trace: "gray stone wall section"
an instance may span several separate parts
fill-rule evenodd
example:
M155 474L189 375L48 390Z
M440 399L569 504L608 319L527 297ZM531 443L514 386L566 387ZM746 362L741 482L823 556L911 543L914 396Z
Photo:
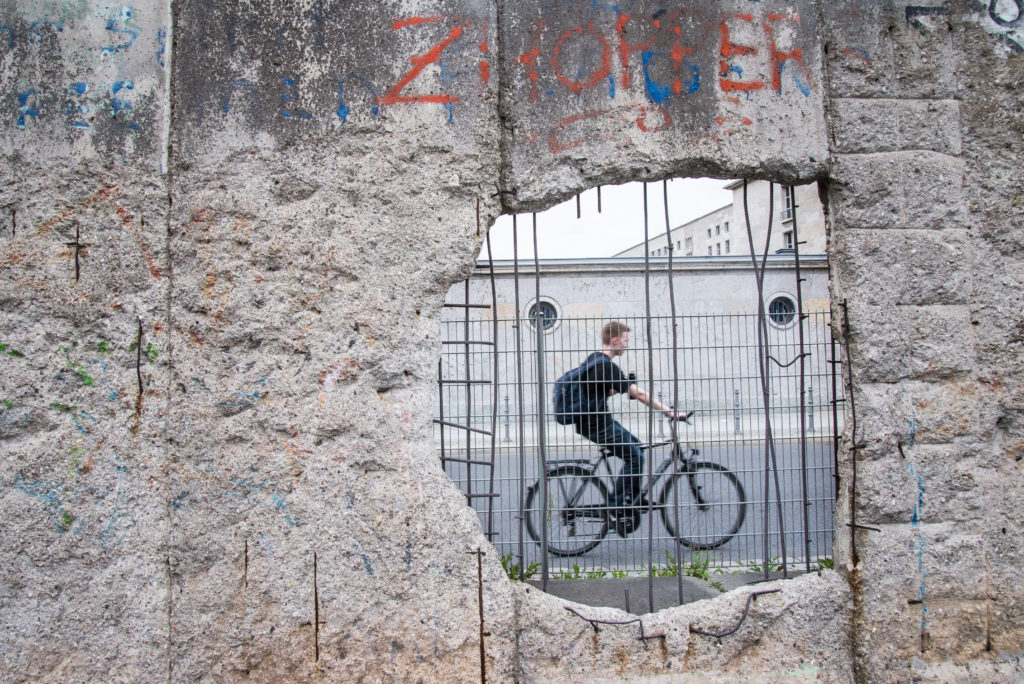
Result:
M665 106L679 130L642 131L635 116L591 117L599 83L550 104L534 104L526 55L538 18L552 28L540 37L539 84L583 81L595 45L600 65L620 19L588 3L259 3L137 2L129 5L19 0L0 9L3 184L0 188L0 437L2 441L0 670L7 681L406 679L469 681L480 677L477 548L482 550L486 666L490 679L536 681L673 674L905 681L982 674L1020 678L1022 552L1013 535L1021 528L1020 276L1020 35L1008 5L872 3L685 3L680 34L699 38L691 57L652 65L654 86L694 64L707 77L691 111L680 96ZM836 571L804 577L756 600L742 630L718 643L688 630L732 626L746 601L742 592L644 617L646 630L666 636L647 645L633 627L592 629L555 598L507 580L476 519L439 468L429 439L439 311L449 284L469 274L488 225L499 211L560 199L595 181L711 173L792 181L828 177L834 302L848 301L858 432L856 492L849 447L844 452L839 524L855 519L882 531L840 529ZM804 69L783 73L781 96L769 86L739 98L732 84L773 78L765 42L765 26L779 25L777 49L802 49ZM633 91L617 83L624 108L646 107L664 93L645 81L641 52L627 49ZM648 2L621 5L641 38L676 19ZM542 143L569 118L582 144L545 156ZM623 55L611 41L610 72L621 74ZM722 76L723 23L731 39ZM623 618L621 611L594 609L590 615Z
M471 510L465 507L430 451L429 426L438 351L436 318L448 282L469 273L484 232L499 209L494 191L499 165L495 78L484 79L481 64L492 58L485 36L494 36L494 7L479 3L335 3L277 4L255 13L245 5L182 3L177 14L177 44L192 51L176 62L174 205L169 251L176 275L170 314L176 356L173 457L168 476L171 568L174 584L171 649L175 679L253 675L264 680L307 679L318 673L355 679L418 677L434 680L470 680L479 669L476 558L466 552L487 545ZM509 586L489 595L494 647L504 648L513 622ZM488 556L485 580L500 587L501 565Z
M160 176L166 139L169 19L163 2L143 0L131 4L5 2L0 12L0 101L2 105L0 217L0 515L3 521L0 585L0 671L4 680L161 679L168 668L167 610L170 591L166 562L165 429L169 397L167 302L170 280L164 251L168 194Z
M1006 310L1015 288L1005 280L1020 255L997 246L1011 219L1019 165L1002 166L999 158L1020 152L1020 127L1005 118L1021 104L1001 82L1019 84L1022 60L985 34L995 25L989 16L962 14L956 2L890 6L853 2L825 6L833 154L829 197L834 305L848 301L850 349L857 413L857 463L844 451L837 562L847 565L854 599L853 631L858 680L901 681L914 677L970 675L970 661L1010 658L1021 652L1020 585L1005 579L1020 570L1020 551L1005 536L1020 524L1019 507L1002 503L1019 500L1020 466L1006 447L1019 440L1018 409L1010 402L1020 365L1009 357L1020 315ZM846 527L854 518L878 531ZM993 679L1012 678L1017 664ZM1006 178L1005 185L979 179Z

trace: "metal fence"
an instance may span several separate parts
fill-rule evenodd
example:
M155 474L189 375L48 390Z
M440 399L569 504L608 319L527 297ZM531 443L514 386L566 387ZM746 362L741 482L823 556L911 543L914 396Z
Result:
M801 449L801 407L799 365L787 362L800 356L798 316L768 315L768 352L779 362L769 369L769 412L773 449L766 442L756 314L679 316L675 319L677 342L674 365L672 318L621 318L631 329L630 349L616 361L625 372L636 372L638 385L665 403L696 412L688 425L679 425L679 441L700 451L700 460L713 462L734 472L745 493L744 521L730 541L710 550L677 546L658 512L646 511L639 526L624 538L611 529L595 547L577 555L548 555L549 576L607 576L671 566L677 552L683 565L762 571L769 565L816 563L831 555L834 527L836 423L841 418L842 386L837 374L837 345L831 338L827 313L811 313L804 319L804 445ZM573 460L596 461L599 449L568 426L559 425L550 417L552 381L600 347L600 331L605 319L567 318L551 321L539 336L533 320L492 320L490 308L456 307L442 325L442 339L447 340L438 369L439 388L434 435L446 471L467 496L501 555L525 568L542 562L541 543L530 534L522 506L539 477L542 450L550 469L552 462ZM643 442L663 442L671 438L672 427L661 414L650 415L646 406L619 396L608 401L613 414ZM644 473L653 473L669 452L663 446L646 451ZM600 477L610 491L621 462L613 458ZM680 521L689 520L685 507L694 505L679 500ZM662 492L667 476L653 490L656 499Z

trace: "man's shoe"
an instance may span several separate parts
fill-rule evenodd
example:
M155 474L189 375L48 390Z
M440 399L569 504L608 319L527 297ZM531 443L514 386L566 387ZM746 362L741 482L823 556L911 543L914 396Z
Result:
M609 516L609 526L613 528L619 536L626 538L633 530L633 516L627 509L614 509Z

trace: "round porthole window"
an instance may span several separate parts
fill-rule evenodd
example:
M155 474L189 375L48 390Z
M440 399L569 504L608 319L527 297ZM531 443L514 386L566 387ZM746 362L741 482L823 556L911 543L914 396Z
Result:
M776 326L782 328L789 327L795 322L797 309L795 300L787 295L776 295L769 301L768 308L768 316L770 321Z
M555 304L548 300L542 299L531 304L528 308L526 316L531 325L537 326L538 314L539 314L541 329L547 332L555 328L559 318L558 310Z

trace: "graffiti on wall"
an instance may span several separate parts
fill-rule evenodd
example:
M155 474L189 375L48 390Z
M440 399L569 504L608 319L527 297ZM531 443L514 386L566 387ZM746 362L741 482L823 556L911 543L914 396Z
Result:
M971 0L968 4L973 12L972 18L981 25L1009 52L1017 54L1024 53L1024 0Z
M132 5L106 4L99 8L81 0L77 2L41 3L35 13L11 17L0 25L0 58L7 66L0 82L4 100L3 113L4 127L25 131L45 122L60 122L69 130L85 131L101 124L135 135L142 124L137 114L152 87L138 87L133 62L142 62L141 72L153 63L138 53L153 44L161 46L153 58L163 67L166 49L166 29L152 29L154 40L140 40L146 30ZM49 77L56 71L66 76L59 80ZM147 72L145 81L153 80Z
M817 84L805 56L808 50L795 36L803 21L798 12L718 13L657 10L649 14L632 16L612 7L601 7L608 16L561 22L546 18L535 20L523 45L514 45L507 68L515 86L525 89L527 103L588 101L595 96L613 104L621 101L621 108L589 108L568 123L606 116L625 116L641 131L656 131L672 125L672 105L684 106L687 97L704 94L730 102L773 97L808 97ZM328 106L317 107L319 85L303 82L292 70L263 86L248 78L229 78L220 83L218 108L224 116L240 106L262 111L275 104L279 117L299 122L332 118L343 128L355 116L364 120L381 117L389 107L427 106L445 110L444 121L453 125L459 122L459 107L484 91L492 81L492 52L486 23L461 16L412 16L391 21L383 43L394 46L389 61L400 66L389 78L344 68L334 75L331 89L337 98ZM232 42L238 40L238 26L231 25ZM197 116L202 119L210 113L208 103ZM552 151L568 149L567 145L555 142Z

